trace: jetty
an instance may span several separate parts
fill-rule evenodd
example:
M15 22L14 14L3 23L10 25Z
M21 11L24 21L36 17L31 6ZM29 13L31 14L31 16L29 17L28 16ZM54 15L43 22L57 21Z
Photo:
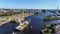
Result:
M20 21L23 21L25 16L26 17L33 15L34 14L30 14L26 13L26 14L23 13L21 14L11 16L5 17L0 18L0 26L2 26L4 24L8 23L13 20L16 20L14 21L19 22L19 24L16 28L16 29L21 30L22 30L26 27L28 26L29 22L30 21L24 21L23 23Z

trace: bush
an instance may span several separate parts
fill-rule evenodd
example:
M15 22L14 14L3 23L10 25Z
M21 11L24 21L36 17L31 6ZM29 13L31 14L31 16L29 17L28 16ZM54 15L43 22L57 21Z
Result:
M13 11L3 12L4 11L0 12L0 17L5 16L10 16L15 15L20 13L18 12L11 12Z
M47 16L42 20L46 21L57 20L59 20L60 18L55 17L55 18L49 15L50 16Z
M49 21L54 19L51 17L46 17L45 16L44 21Z

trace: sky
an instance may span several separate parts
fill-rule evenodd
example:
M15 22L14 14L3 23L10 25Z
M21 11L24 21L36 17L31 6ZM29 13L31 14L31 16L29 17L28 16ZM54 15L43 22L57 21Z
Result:
M6 8L15 9L13 8L18 9L56 9L58 5L60 8L60 0L0 0L0 8Z

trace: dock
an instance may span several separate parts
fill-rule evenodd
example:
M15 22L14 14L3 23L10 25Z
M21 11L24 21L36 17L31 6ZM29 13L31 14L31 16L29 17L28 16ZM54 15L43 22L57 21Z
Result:
M24 14L24 16L21 15L23 14L20 14L18 15L6 17L2 17L0 20L0 26L2 26L4 24L8 23L13 20L16 20L14 21L18 22L18 19L22 19L20 20L23 21L25 16L26 17L33 15L31 14ZM25 21L22 23L20 23L20 25L16 27L16 29L21 30L21 31L25 29L24 28L28 26L29 22L30 21ZM2 20L2 18L3 18L3 19Z

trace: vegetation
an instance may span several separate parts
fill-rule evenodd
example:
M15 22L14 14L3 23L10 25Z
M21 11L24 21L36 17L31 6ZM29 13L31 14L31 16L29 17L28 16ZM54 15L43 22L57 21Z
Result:
M42 10L43 13L47 12L45 11L47 10Z
M57 20L59 20L60 18L54 17L53 18L50 14L49 16L47 16L42 20L46 21Z
M18 12L14 12L10 11L6 12L0 11L0 17L5 16L10 16L15 15L20 13Z
M43 32L41 33L48 34L50 33L51 34L55 33L55 27L54 29L55 24L47 24L49 25L45 25L45 26L41 31Z

